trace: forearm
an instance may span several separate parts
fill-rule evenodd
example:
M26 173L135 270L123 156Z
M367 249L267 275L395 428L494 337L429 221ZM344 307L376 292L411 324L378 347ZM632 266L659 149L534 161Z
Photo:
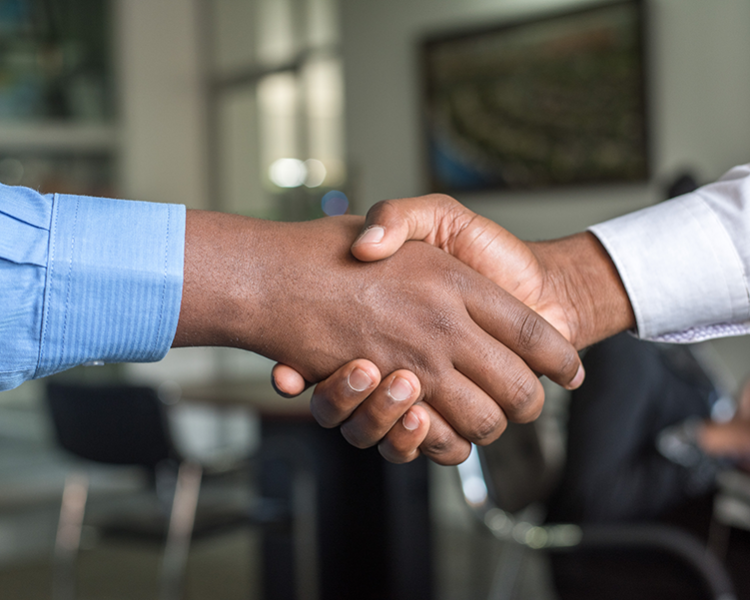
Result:
M258 302L253 300L253 290L261 278L262 256L256 249L257 241L256 231L260 225L258 221L233 215L204 211L188 210L186 217L184 275L182 299L179 320L173 346L240 346L253 337L252 331L246 331L247 325L253 323ZM237 299L243 297L247 300L239 307ZM239 334L243 330L242 340Z
M314 301L310 280L319 266L313 257L320 245L303 224L276 222L215 212L190 210L186 218L184 279L181 311L173 346L221 346L241 348L278 360L289 359L288 349L281 351L280 346L288 335L283 324L298 320L297 332L303 337L305 324L301 315L303 308L309 308ZM349 240L342 236L339 244L343 253ZM332 244L327 249L333 255L338 254ZM310 252L306 256L300 247Z
M609 255L593 234L586 232L552 241L529 244L545 272L544 285L551 287L550 294L559 301L567 321L571 326L571 342L580 349L635 326L635 318L631 304L617 270Z

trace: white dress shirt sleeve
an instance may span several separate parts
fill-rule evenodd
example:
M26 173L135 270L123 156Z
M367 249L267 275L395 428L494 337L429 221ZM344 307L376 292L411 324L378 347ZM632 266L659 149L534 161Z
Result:
M599 239L610 255L620 275L633 307L639 337L656 341L688 343L712 338L750 333L750 296L748 288L748 274L750 270L750 164L734 168L716 182L674 199L591 227L590 231Z

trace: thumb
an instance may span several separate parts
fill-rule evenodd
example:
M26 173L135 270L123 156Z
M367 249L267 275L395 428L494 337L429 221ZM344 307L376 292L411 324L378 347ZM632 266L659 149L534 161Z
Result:
M352 253L358 259L366 262L381 260L392 255L408 240L416 240L438 245L445 234L455 228L457 217L474 214L452 198L442 195L434 194L425 196L377 202L368 212L362 232L352 246Z

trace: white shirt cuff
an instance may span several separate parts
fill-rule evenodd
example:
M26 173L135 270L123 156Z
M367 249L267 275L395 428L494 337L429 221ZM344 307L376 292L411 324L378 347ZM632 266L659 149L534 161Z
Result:
M743 264L731 237L717 215L698 191L594 226L589 229L601 242L611 257L621 277L635 314L639 336L645 339L680 342L747 333L750 329L750 305Z

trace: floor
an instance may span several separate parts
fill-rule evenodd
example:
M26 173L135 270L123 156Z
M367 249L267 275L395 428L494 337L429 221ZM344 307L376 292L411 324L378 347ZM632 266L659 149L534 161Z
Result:
M519 554L517 546L510 547L499 542L474 518L462 498L455 469L434 466L431 473L432 496L431 500L435 549L434 553L437 600L480 600L501 598L505 600L555 600L556 596L550 577L547 563L543 554L527 550ZM499 567L508 566L508 561L517 566L516 578L509 578L507 569L502 578L495 580ZM516 581L511 585L507 585L510 580Z
M43 410L32 402L10 402L0 405L0 598L16 600L47 600L52 598L52 558L62 490L66 475L80 464L56 450ZM152 543L103 539L93 527L85 527L82 538L82 548L76 569L79 598L86 600L125 600L157 598L157 587L160 565L160 545ZM226 600L257 598L257 535L247 528L195 544L190 555L186 598ZM102 467L91 471L89 514L93 520L111 504L125 498L137 503L144 486L143 476L129 469Z
M66 475L74 463L53 447L47 426L38 411L0 406L0 598L16 600L47 600L52 598L52 557L61 491ZM436 467L434 473L435 563L437 600L477 600L488 597L494 571L505 551L472 520L461 499L453 468ZM81 600L125 600L157 598L161 548L157 544L105 539L90 527L84 530L81 551L76 569L78 596ZM258 586L258 535L249 528L195 543L191 551L186 588L186 600L260 600ZM139 491L143 483L133 471L104 468L93 473L90 516L116 498ZM543 559L529 554L524 562L513 599L552 600Z
M78 597L84 600L108 600L157 599L160 552L154 544L100 540L90 548L81 552L77 569ZM260 598L257 583L257 536L249 531L240 531L196 544L191 552L186 587L186 600L255 600ZM492 577L502 554L499 548L488 538L469 541L463 531L438 531L437 547L450 548L439 556L436 571L438 575L438 600L476 600L487 598L492 586ZM51 561L43 556L10 564L0 569L0 597L16 600L45 600L51 598L52 574ZM552 600L544 564L540 557L527 556L517 585L512 597L517 599Z
M156 545L130 542L100 542L94 548L81 552L77 569L77 583L78 597L87 600L125 600L157 598L160 554ZM186 587L186 599L247 600L259 597L256 587L257 576L254 571L255 559L255 539L246 532L238 532L198 544L191 552ZM0 570L0 597L16 600L39 600L52 598L52 573L50 560L41 558L7 566Z

